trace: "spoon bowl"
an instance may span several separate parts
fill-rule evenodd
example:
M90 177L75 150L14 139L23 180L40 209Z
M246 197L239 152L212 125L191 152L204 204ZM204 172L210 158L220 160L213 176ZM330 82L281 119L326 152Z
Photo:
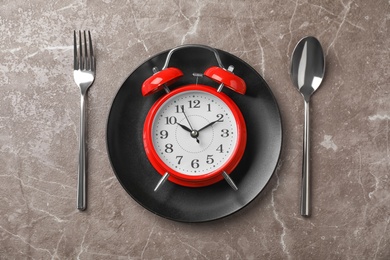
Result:
M325 59L322 47L319 41L315 37L309 36L300 40L294 49L291 61L291 69L290 73L291 79L294 85L304 98L305 115L304 126L303 149L302 183L301 196L301 215L307 217L311 215L310 206L310 163L309 165L310 157L310 122L309 118L310 106L309 108L310 99L313 94L319 87L324 77L325 69Z
M322 47L319 41L315 37L309 36L300 40L295 47L291 61L291 74L290 72L291 79L294 85L302 95L306 99L310 97L319 87L324 77L325 69L325 59Z

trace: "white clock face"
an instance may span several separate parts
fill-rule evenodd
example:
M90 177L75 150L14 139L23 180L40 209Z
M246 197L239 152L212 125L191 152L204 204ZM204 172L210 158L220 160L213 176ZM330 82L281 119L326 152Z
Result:
M225 102L218 97L210 93L198 90L190 90L174 95L164 102L158 110L154 118L151 131L154 148L161 160L169 167L177 172L192 176L197 176L213 172L218 169L228 161L235 149L237 142L237 124L232 112Z

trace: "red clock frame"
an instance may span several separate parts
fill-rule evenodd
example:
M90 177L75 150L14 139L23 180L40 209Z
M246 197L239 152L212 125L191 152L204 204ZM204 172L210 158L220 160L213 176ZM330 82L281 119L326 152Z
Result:
M168 180L179 185L190 187L199 187L211 185L223 179L222 171L225 171L228 175L234 170L240 161L245 151L247 136L246 126L244 118L240 110L233 100L225 94L216 90L216 89L206 85L195 84L191 84L176 89L163 96L153 104L146 117L144 125L143 136L144 148L149 161L159 174L163 175L168 172L170 175ZM232 112L237 125L237 142L232 153L226 162L219 168L207 174L192 176L180 173L176 171L164 163L158 155L154 147L152 139L152 125L157 112L162 105L170 98L178 94L187 91L202 91L214 95L222 100L229 108Z

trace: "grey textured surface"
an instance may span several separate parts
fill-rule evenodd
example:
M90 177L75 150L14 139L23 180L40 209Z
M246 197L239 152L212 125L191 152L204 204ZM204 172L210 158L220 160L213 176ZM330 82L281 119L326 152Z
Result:
M0 173L0 259L306 259L390 259L390 86L389 62L390 58L390 1L345 1L254 1L140 1L108 0L86 1L69 0L61 1L2 1L0 11L0 155L2 169ZM122 189L111 168L107 154L105 140L106 122L111 102L122 83L139 64L157 53L185 43L205 44L234 54L253 66L267 81L279 104L283 120L284 133L283 148L278 168L267 187L255 201L238 213L218 221L200 224L183 224L160 218L141 207ZM294 45L305 35L313 35L321 41L326 55L326 78L312 99L311 107L313 214L311 218L302 218L299 214L303 121L303 101L289 79L289 62ZM76 210L76 194L79 112L79 91L73 80L73 33L75 29L91 29L97 61L97 78L88 95L88 159L89 163L88 210L82 213Z

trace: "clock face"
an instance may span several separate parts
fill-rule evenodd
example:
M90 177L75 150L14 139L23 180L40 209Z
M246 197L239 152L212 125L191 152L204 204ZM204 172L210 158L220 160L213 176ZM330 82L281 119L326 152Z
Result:
M216 174L221 175L222 171L230 172L240 160L245 148L246 138L246 130L242 115L232 100L222 93L218 93L214 88L200 85L190 85L172 91L157 102L148 114L145 124L144 143L149 159L155 168L162 174L166 172L186 178L200 180L205 176Z

